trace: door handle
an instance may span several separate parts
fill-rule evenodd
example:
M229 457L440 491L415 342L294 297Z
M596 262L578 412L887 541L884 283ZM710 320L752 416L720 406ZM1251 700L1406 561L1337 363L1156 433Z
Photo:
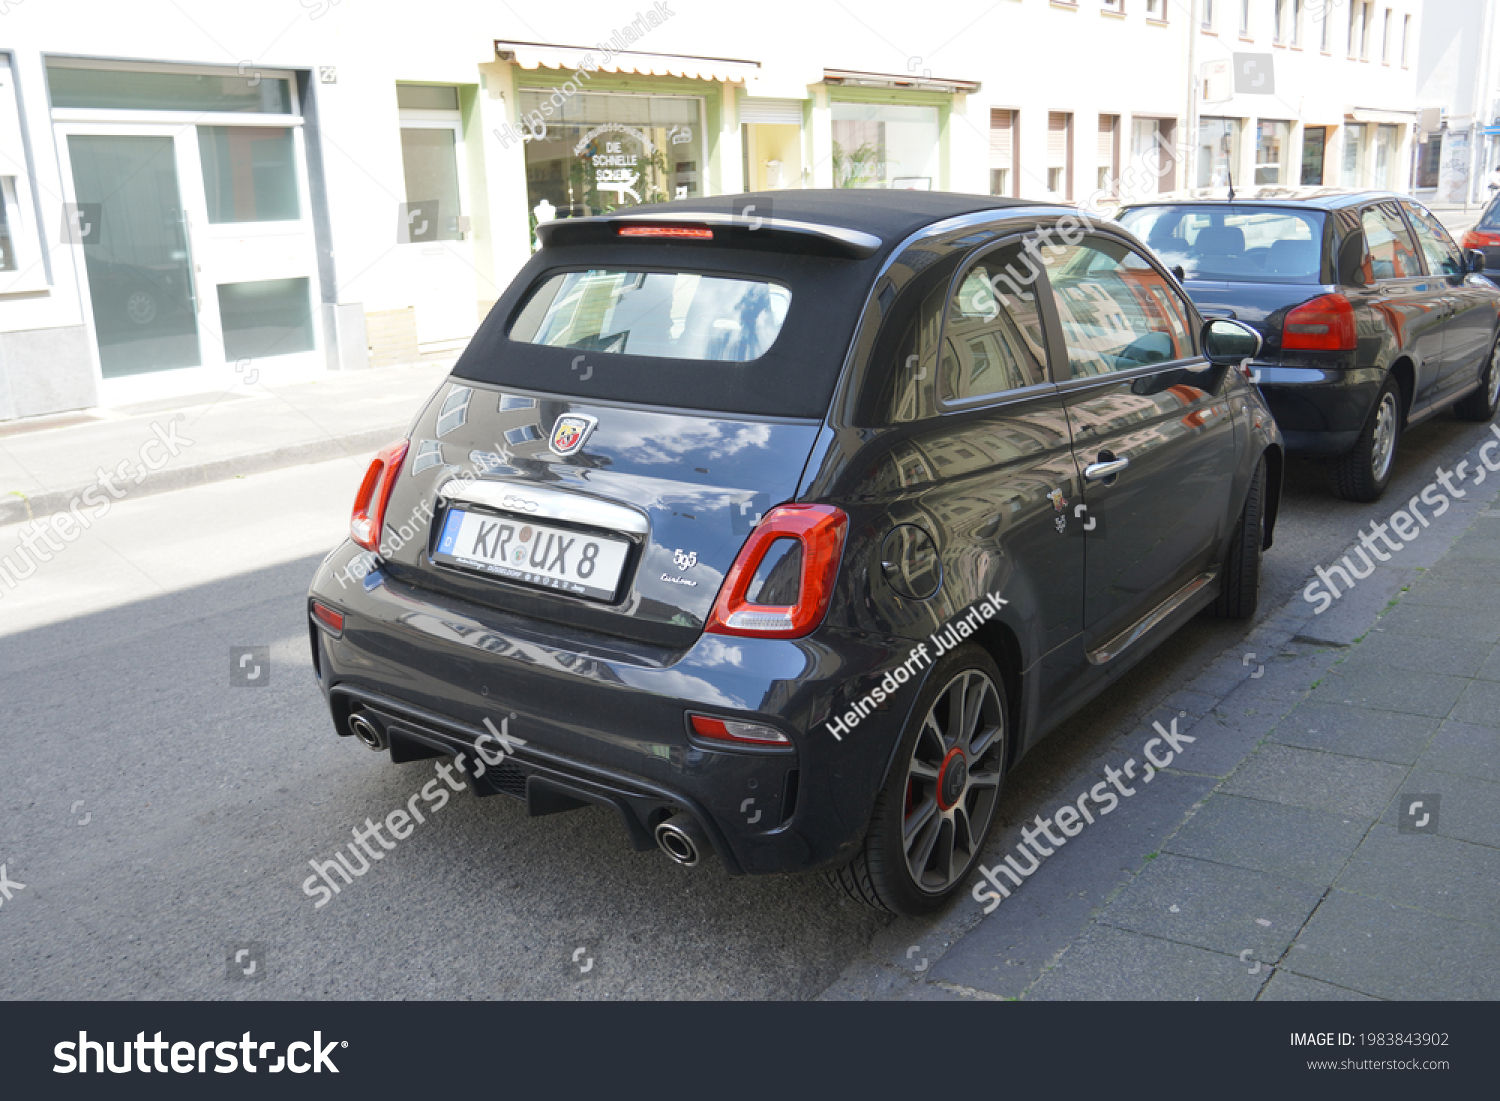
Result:
M1129 466L1129 459L1121 457L1117 458L1113 457L1106 460L1101 456L1101 460L1087 466L1084 471L1085 479L1091 481L1103 481L1115 477Z

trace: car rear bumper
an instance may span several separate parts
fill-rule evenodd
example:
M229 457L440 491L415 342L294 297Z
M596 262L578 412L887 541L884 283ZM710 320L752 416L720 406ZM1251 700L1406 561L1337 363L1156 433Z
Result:
M395 581L380 570L350 585L348 564L361 553L347 543L321 565L309 595L340 610L345 616L341 637L310 621L315 669L340 734L347 734L350 711L362 708L384 728L394 761L471 751L491 726L506 722L514 752L482 777L468 775L476 794L504 793L525 799L532 813L543 814L591 802L618 810L633 847L650 848L653 826L678 811L692 816L730 873L782 872L834 865L854 855L916 689L911 685L896 697L898 706L872 711L839 739L824 724L844 713L910 653L906 641L822 630L800 640L772 640L703 635L686 651L668 652L463 604L452 597ZM688 711L771 725L791 738L791 748L722 748L689 734Z
M1253 364L1259 387L1283 435L1288 451L1306 454L1336 455L1346 453L1354 447L1376 401L1384 381L1384 373L1380 369Z

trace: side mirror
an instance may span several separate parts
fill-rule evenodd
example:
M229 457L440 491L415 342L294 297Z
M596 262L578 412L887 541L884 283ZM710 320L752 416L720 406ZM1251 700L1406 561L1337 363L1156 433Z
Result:
M1258 332L1242 322L1225 318L1212 318L1205 323L1202 330L1202 343L1205 355L1214 365L1234 365L1259 355L1262 347L1262 340Z
M1469 250L1466 257L1467 262L1466 267L1467 272L1471 274L1479 274L1484 272L1486 268L1486 261L1485 254L1480 250Z

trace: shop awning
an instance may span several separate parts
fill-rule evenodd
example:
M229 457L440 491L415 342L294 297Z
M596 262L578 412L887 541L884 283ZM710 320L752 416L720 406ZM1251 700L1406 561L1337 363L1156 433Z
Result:
M825 84L842 86L933 91L955 94L969 94L979 91L981 82L931 77L925 71L895 74L825 69L823 79Z
M1346 117L1348 121L1360 123L1409 124L1417 121L1421 113L1417 110L1376 109L1355 107L1349 110Z
M742 83L760 70L759 62L739 59L651 53L616 49L608 43L592 47L500 40L494 42L497 60L513 62L525 69L554 69L572 72L581 69L597 72L651 76L668 76L719 82Z

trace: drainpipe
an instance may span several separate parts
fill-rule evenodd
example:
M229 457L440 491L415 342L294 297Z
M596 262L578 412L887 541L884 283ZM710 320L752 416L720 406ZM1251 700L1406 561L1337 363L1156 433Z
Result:
M1484 130L1494 117L1495 91L1490 69L1493 47L1495 5L1491 2L1484 3L1476 83L1477 85L1471 125L1470 151L1471 169L1469 181L1466 187L1464 204L1466 213L1471 194L1476 202L1481 200L1482 179L1488 176L1490 156L1481 154L1481 142L1485 140Z
M1201 0L1191 0L1189 7L1189 25L1187 31L1189 38L1187 54L1188 66L1188 88L1184 143L1187 150L1183 191L1189 191L1194 188L1197 175L1199 112L1200 83L1197 58L1197 46L1201 33Z

